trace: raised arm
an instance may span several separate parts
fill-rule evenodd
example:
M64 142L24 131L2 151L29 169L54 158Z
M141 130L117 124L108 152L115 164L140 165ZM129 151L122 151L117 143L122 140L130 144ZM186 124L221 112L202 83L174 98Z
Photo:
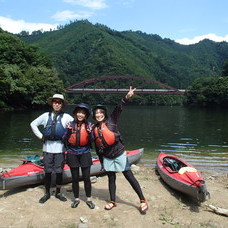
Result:
M112 120L113 120L116 124L120 116L123 109L123 104L124 106L128 99L130 99L134 94L134 92L136 88L132 89L132 86L130 86L130 88L126 96L122 99L121 100L118 104L113 111L111 115Z

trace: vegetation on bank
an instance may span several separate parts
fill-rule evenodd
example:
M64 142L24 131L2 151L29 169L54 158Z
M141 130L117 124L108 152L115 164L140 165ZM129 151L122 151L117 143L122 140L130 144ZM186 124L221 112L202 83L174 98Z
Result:
M188 86L188 91L186 95L185 102L186 105L196 106L209 107L219 106L220 107L228 107L228 61L226 61L222 71L222 76L220 77L204 78L200 78L196 80L195 81L189 88Z
M40 52L37 47L27 45L15 36L5 32L0 29L0 102L0 107L5 108L25 108L44 104L47 98L55 92L58 91L64 91L63 81L59 79L57 71L53 66L50 59L45 54Z
M138 94L136 93L133 98L129 100L129 104L146 105L155 105L153 106L160 105L171 105L175 106L184 104L183 103L184 97L183 95L167 95L147 94ZM99 104L97 103L113 105L121 99L126 94L68 94L68 100L72 103L74 104L75 102L82 101L87 102L90 104Z

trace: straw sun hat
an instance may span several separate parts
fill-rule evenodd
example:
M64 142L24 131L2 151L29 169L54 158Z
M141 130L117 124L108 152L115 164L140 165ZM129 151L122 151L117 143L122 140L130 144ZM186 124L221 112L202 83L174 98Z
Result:
M53 96L48 98L47 101L48 104L51 105L52 105L53 99L61 99L63 101L63 105L67 105L68 103L65 99L63 95L61 94L54 94Z

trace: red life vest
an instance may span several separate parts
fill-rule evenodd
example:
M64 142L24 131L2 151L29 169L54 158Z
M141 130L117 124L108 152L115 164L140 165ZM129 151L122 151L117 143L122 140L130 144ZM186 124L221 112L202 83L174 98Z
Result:
M72 127L72 131L70 136L68 140L68 143L73 146L84 146L88 144L89 142L89 135L86 129L86 125L87 124L83 123L80 125L78 127L76 123L75 126Z
M109 146L113 145L116 141L115 133L109 129L105 123L102 123L100 127L95 127L94 131L95 139L95 143L97 147L107 148Z

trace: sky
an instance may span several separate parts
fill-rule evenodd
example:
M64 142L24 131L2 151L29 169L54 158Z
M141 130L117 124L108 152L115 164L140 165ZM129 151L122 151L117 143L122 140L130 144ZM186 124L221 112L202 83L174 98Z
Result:
M32 32L37 30L48 31L55 29L59 25L65 25L73 21L86 19L93 24L99 23L105 25L111 29L118 31L124 31L128 30L144 32L148 34L157 34L163 38L167 38L175 41L181 44L187 45L196 43L206 38L217 42L228 41L228 0L0 0L0 27L4 30L13 33L19 33L22 31Z

